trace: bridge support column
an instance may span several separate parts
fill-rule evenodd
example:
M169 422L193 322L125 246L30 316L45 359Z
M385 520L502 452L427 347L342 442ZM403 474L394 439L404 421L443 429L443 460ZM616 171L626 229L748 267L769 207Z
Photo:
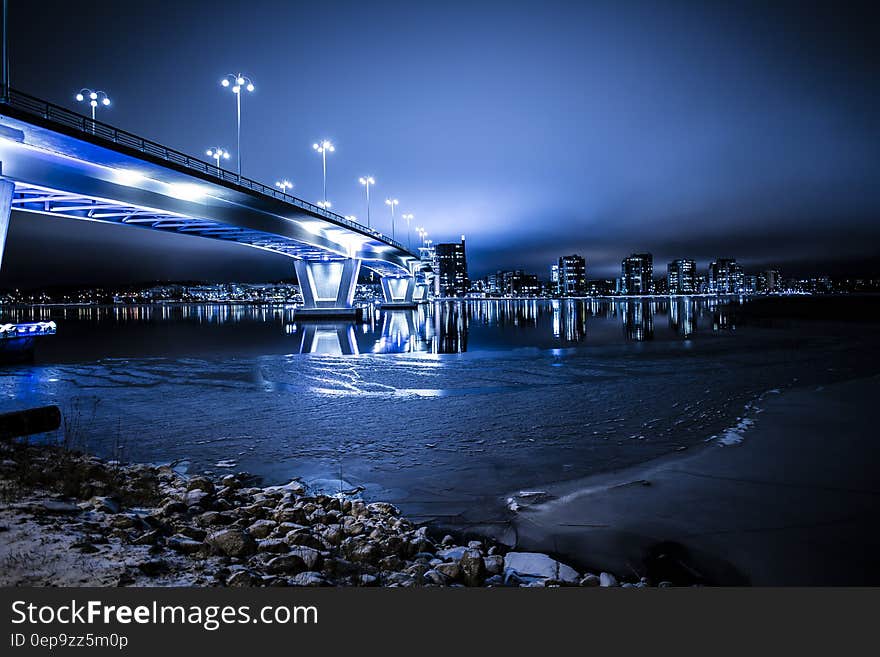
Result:
M381 279L384 301L382 305L382 309L408 309L415 308L416 304L413 297L415 289L415 279L413 276L399 277L394 277L386 276Z
M362 309L354 307L353 302L356 285L361 264L360 260L350 258L345 260L321 261L295 260L295 268L299 285L304 301L303 307L296 310L295 314L296 320L321 319L343 319L360 318Z
M6 240L10 221L11 203L15 185L12 181L0 178L0 268L2 268L3 256L4 256Z

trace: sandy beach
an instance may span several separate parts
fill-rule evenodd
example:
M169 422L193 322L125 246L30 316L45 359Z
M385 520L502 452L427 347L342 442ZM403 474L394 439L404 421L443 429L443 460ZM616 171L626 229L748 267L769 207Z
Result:
M710 441L705 447L621 471L545 488L551 499L519 508L514 521L517 549L541 550L567 556L618 572L678 572L700 583L754 585L877 585L880 581L877 558L880 542L880 445L876 439L875 418L880 376L766 395L744 417L747 421Z

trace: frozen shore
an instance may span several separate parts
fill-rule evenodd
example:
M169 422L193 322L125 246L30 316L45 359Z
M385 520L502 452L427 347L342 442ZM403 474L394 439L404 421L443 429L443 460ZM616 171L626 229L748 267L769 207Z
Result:
M579 555L589 555L591 567L711 584L793 585L880 585L877 556L880 552L880 447L876 430L880 376L766 395L746 412L736 426L712 439L705 447L616 472L542 488L541 495L511 496L516 509L513 525L516 549L547 551L571 557L577 567Z
M618 579L609 573L584 573L541 553L512 551L486 540L457 541L453 536L436 537L407 519L392 504L365 501L354 495L324 495L310 491L298 479L281 486L260 487L244 472L221 477L185 476L169 466L122 465L57 447L0 442L0 586L432 586L618 586ZM644 587L649 581L637 577L622 585Z

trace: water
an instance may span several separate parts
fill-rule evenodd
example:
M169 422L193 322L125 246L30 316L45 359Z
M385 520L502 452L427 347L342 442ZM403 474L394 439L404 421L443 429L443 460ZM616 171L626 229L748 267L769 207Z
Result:
M880 372L880 351L875 344L880 303L876 298L728 300L688 299L557 301L484 301L439 303L412 311L369 311L363 324L297 324L293 308L280 306L168 305L3 308L3 321L55 320L59 334L39 342L35 364L0 367L0 411L55 402L64 410L68 434L79 444L102 455L149 462L187 461L192 471L251 471L273 484L298 476L330 486L366 486L366 495L396 502L412 515L457 519L491 511L508 492L622 467L722 438L767 391L798 385L817 385Z

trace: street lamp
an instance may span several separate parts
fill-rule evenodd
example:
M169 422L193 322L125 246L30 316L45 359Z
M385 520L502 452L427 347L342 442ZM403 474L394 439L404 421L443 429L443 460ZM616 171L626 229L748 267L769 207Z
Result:
M276 181L275 186L279 188L283 193L287 194L288 190L292 189L293 185L290 181L286 179L282 179L281 181Z
M328 209L332 207L332 203L328 201L317 201L317 206L323 209Z
M241 176L242 165L241 150L241 105L242 87L249 92L253 92L255 88L253 82L247 77L239 73L240 74L227 74L221 81L221 85L225 88L230 88L236 98L237 124L237 153L238 173L239 179Z
M327 152L335 152L335 146L330 141L325 139L319 143L313 143L313 149L322 155L323 173L323 199L326 204L327 201L327 160L326 162Z
M370 186L375 184L375 179L371 176L365 176L359 178L359 182L365 187L366 195L367 219L367 228L371 227L370 210Z
M221 159L229 159L230 155L228 151L221 147L214 147L206 150L206 155L207 155L215 160L218 171L219 173Z
M95 91L87 88L83 88L75 95L75 99L79 102L88 102L91 109L91 117L94 122L96 115L96 109L99 104L106 107L112 103L105 91Z
M414 215L410 213L402 214L402 218L406 220L407 226L407 249L411 251L410 227L410 223L414 216Z
M399 205L399 201L396 199L386 199L384 203L390 207L391 217L392 235L392 239L395 239L395 212L394 210L395 206Z

